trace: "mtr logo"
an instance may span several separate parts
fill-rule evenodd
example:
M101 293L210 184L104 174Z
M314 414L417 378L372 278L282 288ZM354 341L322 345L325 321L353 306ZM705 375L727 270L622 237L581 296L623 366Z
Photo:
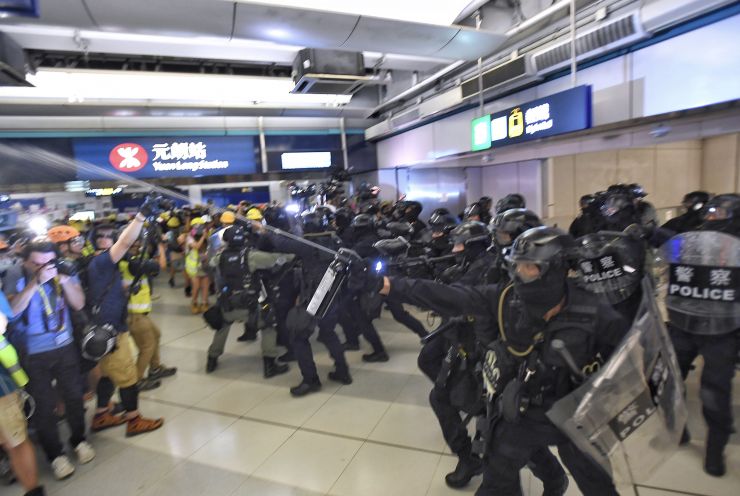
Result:
M109 160L113 167L119 171L129 173L141 170L146 164L148 160L148 155L145 149L141 145L134 143L123 143L114 147L109 154Z

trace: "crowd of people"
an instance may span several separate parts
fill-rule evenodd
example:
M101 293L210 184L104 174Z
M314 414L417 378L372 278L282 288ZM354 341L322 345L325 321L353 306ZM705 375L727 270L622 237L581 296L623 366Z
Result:
M444 478L449 487L465 487L477 475L484 474L476 495L521 495L519 470L527 464L543 482L545 495L564 495L569 482L561 460L584 495L618 494L610 472L587 455L545 416L552 405L581 385L608 360L630 328L643 298L642 279L660 279L656 261L666 244L687 233L713 232L736 240L740 233L740 195L691 192L683 200L684 213L662 225L639 184L619 184L580 199L581 213L567 232L545 225L516 192L494 201L485 196L458 214L439 207L423 222L423 205L415 200L379 201L377 188L363 188L349 201L338 187L299 214L275 204L260 206L243 203L218 211L202 207L176 209L154 193L147 197L137 213L126 225L94 224L86 234L60 222L39 238L20 233L0 242L1 291L0 302L0 402L0 438L17 479L30 496L44 494L38 482L34 450L26 431L26 410L33 404L30 426L56 477L61 480L95 457L93 433L125 425L125 436L137 436L160 428L165 420L144 417L138 408L138 392L154 389L177 371L159 360L160 332L152 319L153 279L162 270L173 288L183 279L192 314L200 314L215 333L207 352L206 374L218 369L232 323L244 325L238 341L260 341L265 380L289 371L289 362L296 362L302 379L289 392L298 398L322 389L311 340L314 331L335 364L326 379L349 387L354 381L345 355L369 345L364 362L387 362L391 356L374 324L383 307L421 340L418 367L431 382L429 400L450 450L459 458L456 468ZM684 379L697 355L704 356L701 384L707 430L705 472L718 477L726 472L723 453L732 431L731 388L740 346L736 267L727 266L732 275L719 282L736 292L724 300L734 311L720 321L704 320L669 304L665 319ZM412 305L440 316L441 324L431 332L403 305ZM97 405L89 430L85 420L85 401L94 397ZM61 439L57 422L63 416L70 428L68 444ZM469 435L468 422L480 418L476 436ZM548 450L557 445L560 461ZM689 442L689 432L684 429L681 442Z

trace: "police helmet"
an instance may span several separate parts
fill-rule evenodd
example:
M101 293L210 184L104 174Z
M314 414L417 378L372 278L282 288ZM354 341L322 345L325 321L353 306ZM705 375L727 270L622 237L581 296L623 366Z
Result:
M223 233L223 240L229 248L240 248L245 246L246 242L247 234L243 226L239 225L234 225L225 229Z
M430 217L428 224L433 232L439 233L440 232L447 234L456 227L459 223L458 219L454 216L445 208L439 208L434 210Z
M718 195L709 200L704 208L702 217L704 221L702 228L709 230L722 230L730 225L737 226L740 221L740 195L736 193L727 193Z
M303 230L306 234L327 232L329 226L327 218L319 212L307 212L302 215Z
M284 208L276 206L268 206L263 213L265 222L271 226L286 231L290 231L291 226L290 222L289 215Z
M597 198L596 195L592 194L587 194L580 197L579 202L579 206L581 209L585 209L592 205L596 202Z
M354 217L354 214L350 208L346 207L339 207L334 214L334 220L336 225L338 229L344 229L350 226Z
M574 251L574 255L577 260L576 268L578 273L577 284L587 290L603 295L613 304L619 303L630 297L640 286L645 258L645 250L640 239L623 232L602 231L583 236L576 241L577 245Z
M526 203L524 197L520 194L516 193L512 193L507 195L498 201L495 208L497 214L513 208L526 208Z
M492 203L492 198L487 196L484 196L480 198L478 202L482 209L487 211L491 209Z
M466 250L467 250L471 244L479 243L487 247L490 243L490 234L485 224L477 221L465 221L450 232L450 237L454 245L461 244L465 246Z
M386 227L393 237L397 237L401 236L403 237L407 237L411 234L412 230L412 226L407 222L389 222Z
M536 264L540 269L539 278L543 278L551 271L568 268L575 242L573 238L560 229L547 226L540 226L528 230L516 238L505 258L509 266L509 271L513 281L517 278L515 265L519 262L526 262Z
M627 193L623 192L608 192L600 207L601 213L608 224L619 230L625 229L628 225L636 222L637 212L633 197Z
M363 231L371 231L375 229L375 219L373 215L367 214L358 214L352 221L352 226L356 232Z
M480 219L482 211L481 206L477 203L473 203L466 207L463 213L463 221L471 220L473 216Z
M499 214L498 214L491 220L490 225L491 231L498 246L508 246L521 234L529 229L543 225L541 221L535 213L526 209L511 209Z
M416 220L419 216L423 209L423 205L417 201L407 201L404 210L405 215L407 219Z
M81 344L82 357L92 361L98 361L115 349L117 332L112 325L106 323L101 325L94 325L87 328ZM124 343L122 345L126 346L128 344Z
M702 191L695 191L685 194L682 201L683 208L684 206L688 212L696 212L700 211L709 200L710 196L708 192Z

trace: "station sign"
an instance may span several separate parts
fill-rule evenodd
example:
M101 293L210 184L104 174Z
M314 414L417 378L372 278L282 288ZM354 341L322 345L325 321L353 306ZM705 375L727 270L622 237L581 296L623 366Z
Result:
M144 138L80 138L72 140L74 156L77 161L77 175L79 180L101 180L120 179L120 173L139 179L152 178L194 177L220 175L255 174L257 170L254 136L235 136L233 137L184 137ZM119 173L118 177L112 176L110 172Z
M584 85L559 93L498 112L474 119L471 124L473 151L485 150L492 147L503 146L586 129L592 126L591 87Z

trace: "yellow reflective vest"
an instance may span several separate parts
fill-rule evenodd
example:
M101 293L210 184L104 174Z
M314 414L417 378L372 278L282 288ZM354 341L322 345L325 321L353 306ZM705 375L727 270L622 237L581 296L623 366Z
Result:
M140 284L140 289L136 294L129 293L128 312L138 314L150 313L152 308L151 292L147 277L143 277L139 280ZM129 289L134 280L134 277L129 270L129 262L125 260L119 261L119 270L121 271L123 282Z

